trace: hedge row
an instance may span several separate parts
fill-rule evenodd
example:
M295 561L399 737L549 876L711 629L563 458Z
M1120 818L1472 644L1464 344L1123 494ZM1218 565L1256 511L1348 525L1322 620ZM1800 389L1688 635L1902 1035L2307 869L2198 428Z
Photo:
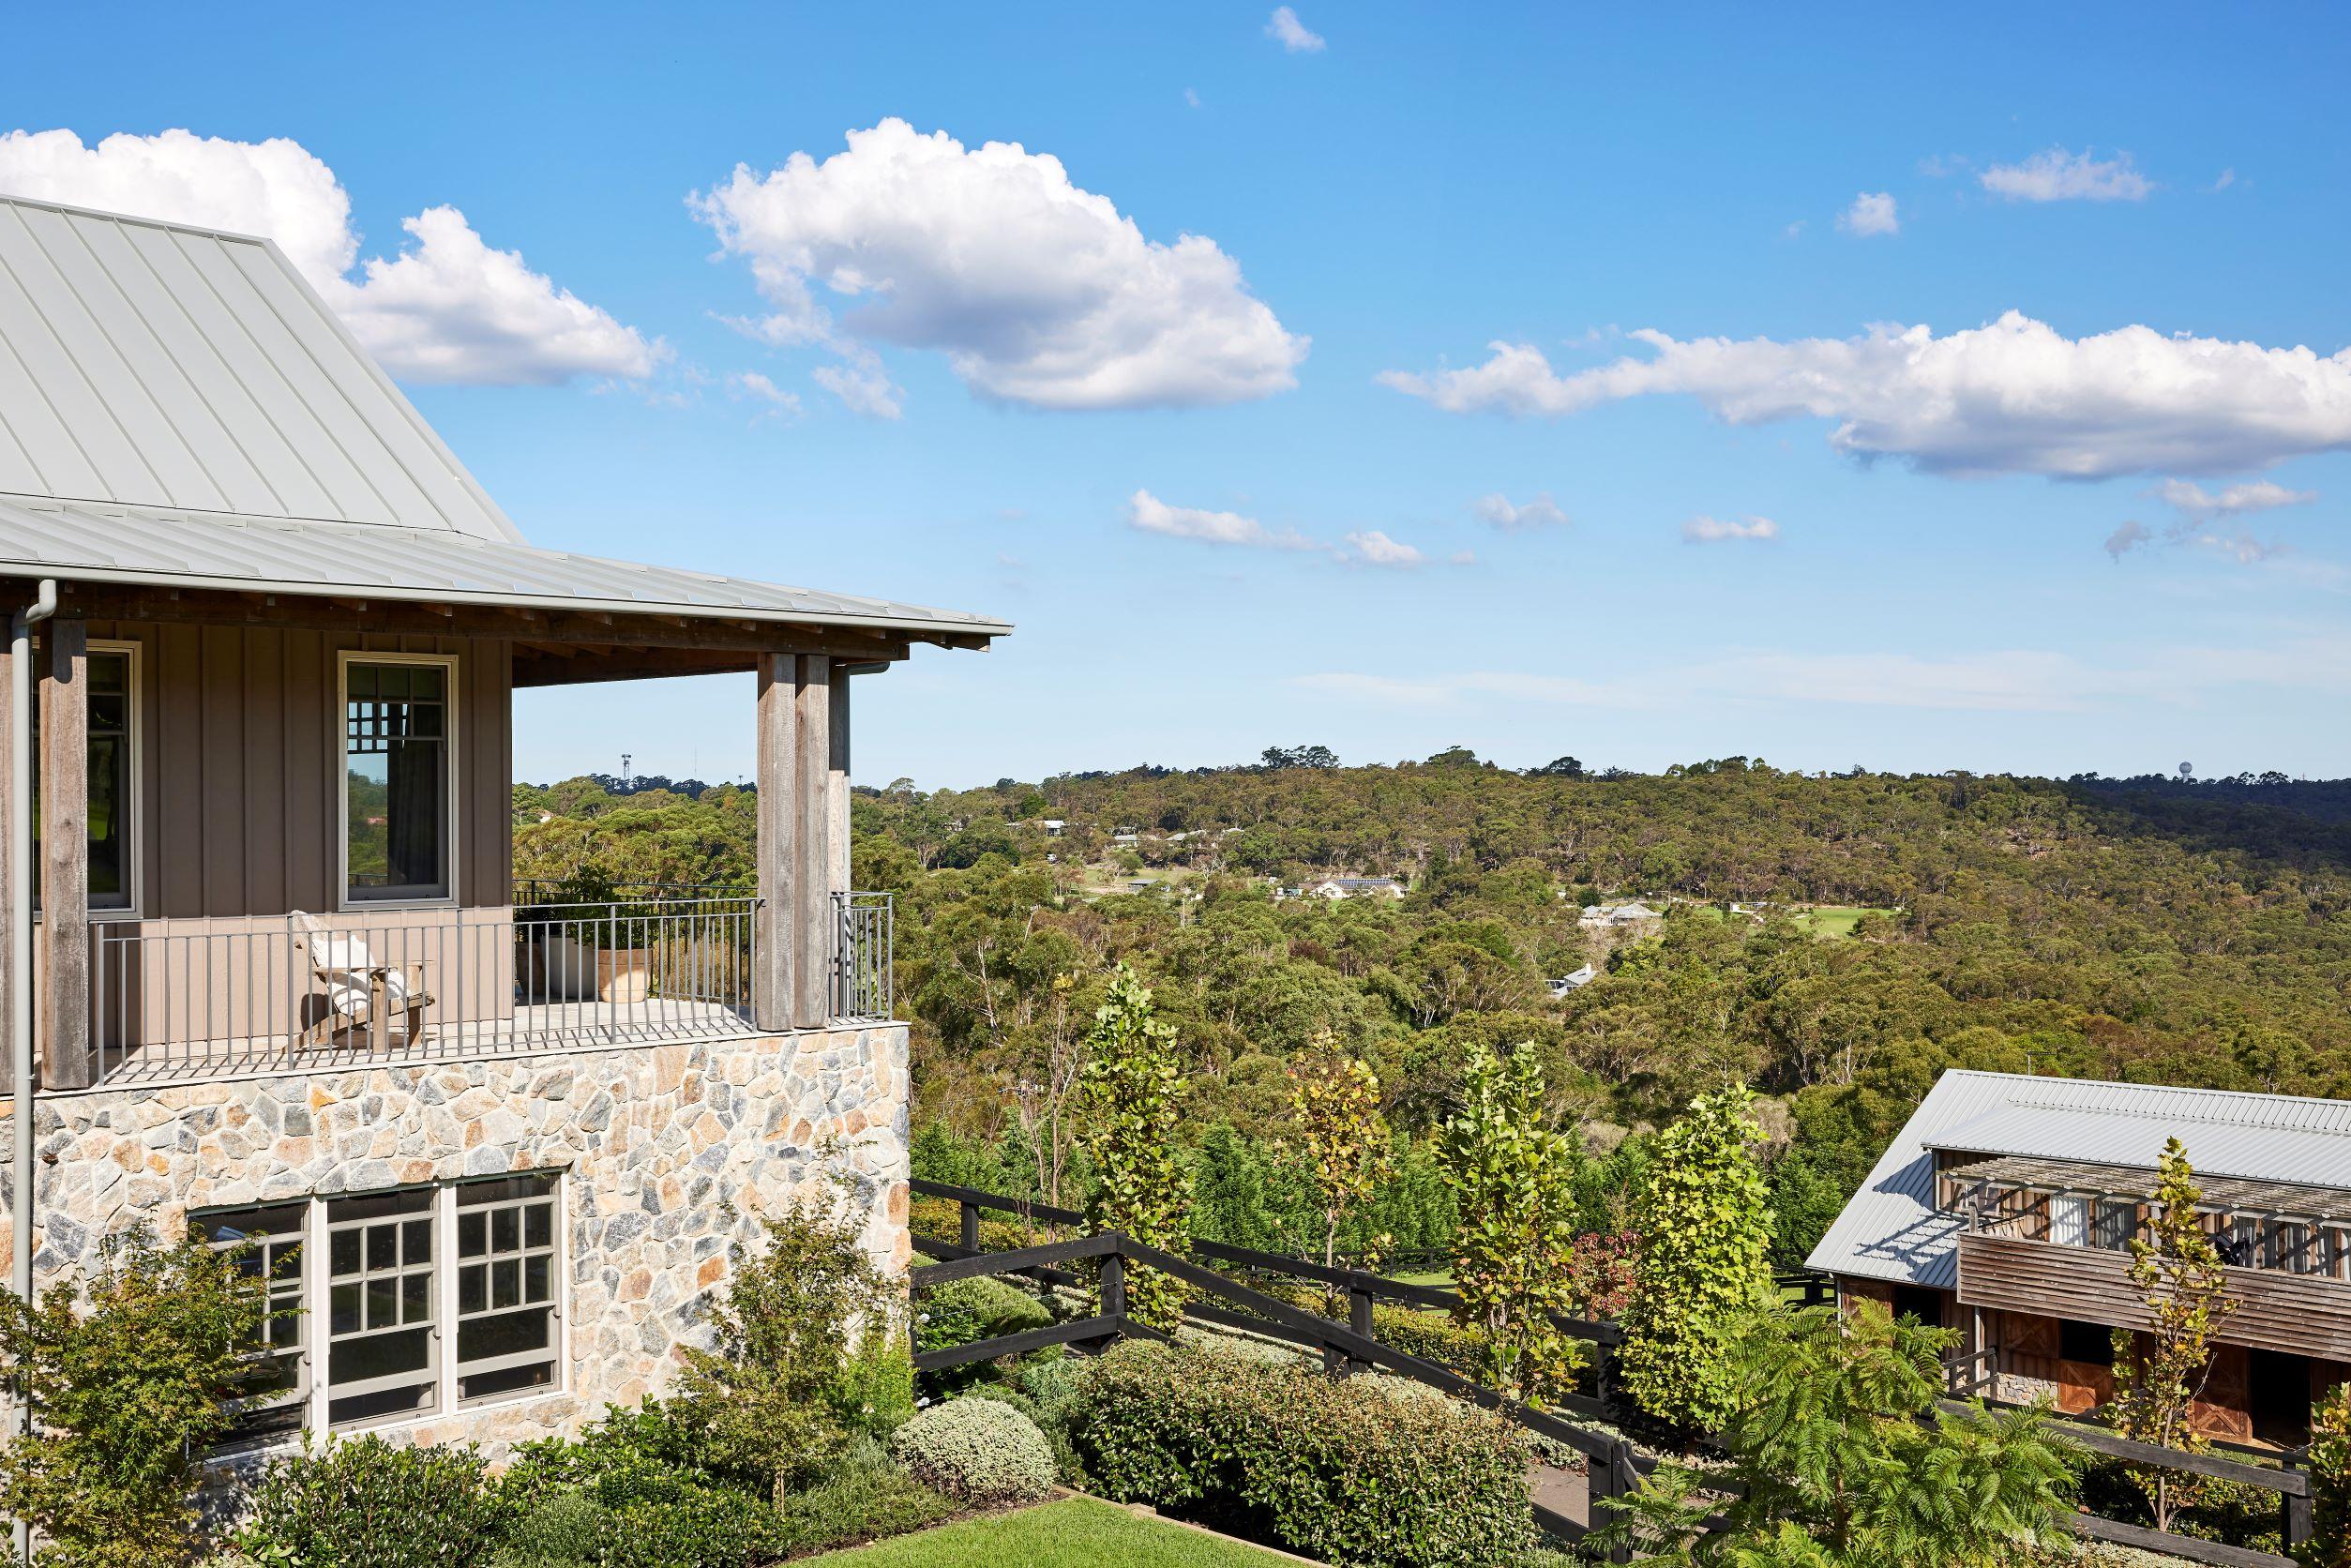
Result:
M1090 1475L1106 1497L1218 1516L1252 1528L1297 1552L1342 1566L1389 1564L1398 1568L1475 1568L1515 1560L1535 1537L1526 1479L1528 1452L1520 1433L1497 1417L1441 1397L1400 1397L1375 1379L1334 1380L1303 1366L1272 1364L1182 1347L1130 1342L1112 1350L1084 1373L1069 1420L1069 1435Z

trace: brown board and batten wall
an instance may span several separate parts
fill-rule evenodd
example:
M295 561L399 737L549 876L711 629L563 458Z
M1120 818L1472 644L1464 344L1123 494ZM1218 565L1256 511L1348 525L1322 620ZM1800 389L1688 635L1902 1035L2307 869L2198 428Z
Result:
M333 912L343 905L339 657L344 652L454 656L457 902L468 908L501 908L511 898L511 651L504 640L92 619L91 639L139 643L140 913L147 920L283 916L293 910Z

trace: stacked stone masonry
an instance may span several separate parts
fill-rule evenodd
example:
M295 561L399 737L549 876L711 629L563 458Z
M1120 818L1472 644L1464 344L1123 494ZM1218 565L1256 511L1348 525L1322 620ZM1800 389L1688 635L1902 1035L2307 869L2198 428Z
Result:
M867 1249L894 1273L908 1263L908 1048L906 1026L892 1024L751 1038L484 1060L386 1064L350 1070L44 1096L37 1108L37 1282L94 1265L105 1235L144 1223L165 1237L181 1233L188 1211L534 1170L562 1169L568 1226L567 1390L411 1422L395 1432L415 1441L478 1440L498 1454L514 1440L572 1433L612 1403L629 1405L666 1387L683 1345L704 1342L703 1306L724 1280L731 1244L758 1239L760 1216L797 1199L846 1202L863 1216Z

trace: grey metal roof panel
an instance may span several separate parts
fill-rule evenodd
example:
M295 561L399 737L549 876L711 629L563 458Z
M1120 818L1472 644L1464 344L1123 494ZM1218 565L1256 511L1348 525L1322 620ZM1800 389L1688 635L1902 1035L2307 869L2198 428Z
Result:
M1942 1075L1806 1260L1814 1270L1953 1289L1958 1220L1934 1209L1934 1150L1941 1148L2152 1168L2167 1136L2180 1137L2195 1168L2231 1176L2351 1188L2351 1102L2239 1093L1953 1070Z
M79 501L268 518L384 525L519 542L521 535L273 243L265 240L0 196L0 490Z
M0 574L173 586L647 613L701 614L993 636L1011 631L1010 624L976 614L541 549L439 529L210 516L137 507L103 507L40 497L0 495Z

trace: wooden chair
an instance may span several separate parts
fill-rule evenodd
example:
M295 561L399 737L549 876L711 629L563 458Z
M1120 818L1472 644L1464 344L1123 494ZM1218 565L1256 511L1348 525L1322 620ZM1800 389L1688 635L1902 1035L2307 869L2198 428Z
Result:
M413 1044L421 1033L425 1013L434 1000L426 989L423 964L389 965L375 963L357 932L335 932L315 915L296 911L291 917L296 945L302 950L317 981L324 988L325 1010L318 1019L301 1025L300 1045L314 1048L349 1044L363 1036L373 1050L388 1049L391 1019L395 1014L404 1015L403 1039Z

